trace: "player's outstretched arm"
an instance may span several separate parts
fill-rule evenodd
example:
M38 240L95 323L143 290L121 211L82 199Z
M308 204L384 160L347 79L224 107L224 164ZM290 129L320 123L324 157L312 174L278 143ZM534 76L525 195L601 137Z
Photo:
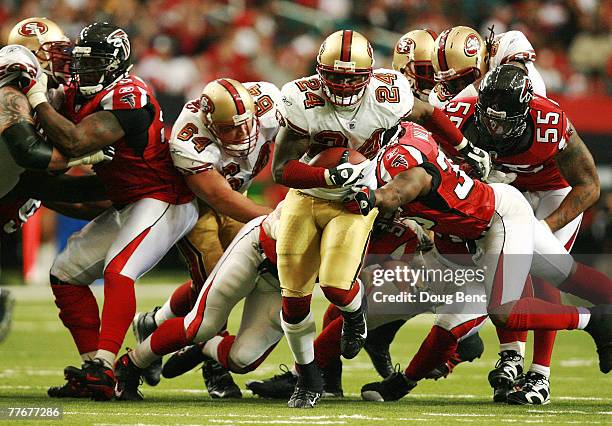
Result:
M399 173L389 182L375 191L375 205L383 210L391 212L395 211L400 207L414 200L418 197L428 195L432 188L432 178L423 167L414 167Z
M554 232L562 228L591 206L599 199L600 191L600 182L592 155L578 134L574 131L569 140L567 147L556 155L556 162L563 176L572 187L570 191L557 209L550 214L545 220L549 227Z
M260 205L238 192L234 191L226 179L219 173L215 170L207 170L197 174L185 176L185 181L194 194L212 207L215 211L228 216L238 221L245 223L259 216L266 215L273 211L271 208Z
M6 86L0 89L0 134L15 162L21 167L32 170L56 170L66 168L67 164L67 159L38 133L35 129L30 106L26 97L22 92L10 86Z

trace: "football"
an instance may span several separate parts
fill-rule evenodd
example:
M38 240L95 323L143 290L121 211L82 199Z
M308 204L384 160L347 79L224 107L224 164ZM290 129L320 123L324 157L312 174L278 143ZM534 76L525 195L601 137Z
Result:
M328 169L337 166L345 150L349 149L349 162L354 165L359 164L366 160L366 157L357 151L349 148L339 147L334 147L326 149L315 156L308 164L312 166L323 167Z

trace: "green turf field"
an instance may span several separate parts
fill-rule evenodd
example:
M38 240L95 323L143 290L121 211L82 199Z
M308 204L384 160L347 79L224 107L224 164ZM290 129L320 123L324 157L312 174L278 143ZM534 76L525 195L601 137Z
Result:
M0 407L30 407L60 405L64 411L62 422L67 424L160 425L172 424L247 425L253 424L328 425L356 424L385 426L395 424L425 423L434 425L472 423L484 425L537 423L548 424L612 424L612 376L605 377L598 370L593 342L585 332L561 332L558 338L554 358L552 382L552 404L542 407L515 407L493 404L486 376L496 358L495 332L489 324L481 333L487 346L483 357L473 363L460 365L449 378L438 382L424 381L407 397L396 403L367 403L360 400L358 393L362 384L378 379L365 353L344 364L344 399L324 400L313 410L289 410L282 401L272 401L253 398L247 390L242 400L229 402L210 399L204 390L200 372L196 371L153 388L143 385L144 403L98 402L82 400L52 400L46 396L46 387L62 383L62 369L68 364L78 365L79 360L70 337L57 318L57 310L51 301L49 289L43 287L18 291L13 330L8 339L0 345ZM430 318L425 318L404 326L392 348L393 359L404 366L428 330ZM241 387L247 378L267 377L278 372L278 364L290 362L290 355L284 340L258 370L246 376L234 376ZM137 289L139 309L148 309L162 301L169 288L165 286L139 285ZM12 422L0 418L0 424L40 424L41 420ZM322 315L324 304L319 298L314 304L318 319ZM233 315L229 330L236 330L238 316ZM126 346L135 344L130 333Z

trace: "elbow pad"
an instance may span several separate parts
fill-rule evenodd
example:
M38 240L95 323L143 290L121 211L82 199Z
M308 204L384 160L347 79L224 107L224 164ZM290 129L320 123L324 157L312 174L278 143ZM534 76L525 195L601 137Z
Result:
M21 121L5 129L0 136L8 148L15 162L20 166L29 169L35 169L42 170L47 169L52 157L53 149L52 145L43 139L31 123Z

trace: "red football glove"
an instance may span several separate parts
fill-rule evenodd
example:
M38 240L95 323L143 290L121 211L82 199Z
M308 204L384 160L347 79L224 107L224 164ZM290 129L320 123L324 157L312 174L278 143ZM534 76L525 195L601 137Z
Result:
M366 186L350 188L354 191L353 193L343 200L345 208L350 212L356 214L360 214L366 217L376 205L375 191Z

